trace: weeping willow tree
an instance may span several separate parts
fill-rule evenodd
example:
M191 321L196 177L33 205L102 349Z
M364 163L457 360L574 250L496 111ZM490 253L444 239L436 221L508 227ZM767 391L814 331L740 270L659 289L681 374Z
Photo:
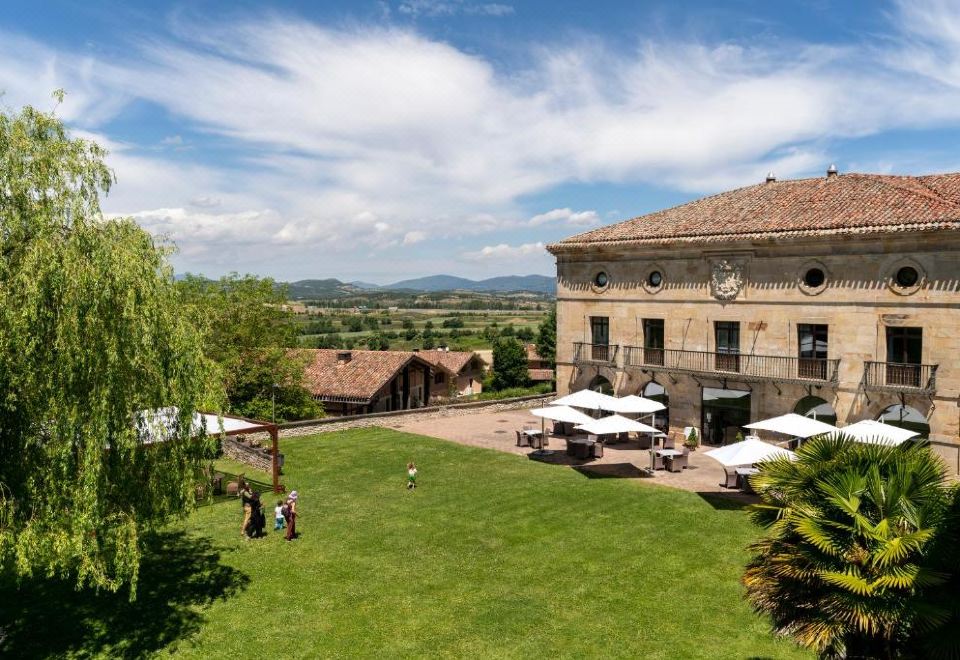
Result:
M0 569L21 578L35 575L75 579L78 587L116 590L126 583L135 592L143 533L191 507L202 461L209 453L209 442L191 431L192 413L200 406L215 404L212 374L204 360L197 332L182 319L165 248L129 219L106 219L98 201L109 189L114 177L104 163L105 152L95 143L70 137L56 115L27 107L17 113L0 113ZM166 442L146 444L133 423L138 410L177 407Z

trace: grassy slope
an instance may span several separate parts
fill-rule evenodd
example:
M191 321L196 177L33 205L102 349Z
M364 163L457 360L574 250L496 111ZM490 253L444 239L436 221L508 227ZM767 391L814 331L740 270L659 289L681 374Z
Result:
M204 574L197 589L174 562L167 577L198 597L179 596L180 589L161 585L165 561L151 567L133 615L121 614L127 605L114 597L86 607L106 621L87 623L82 641L42 646L61 655L81 642L87 652L140 652L164 648L184 657L451 656L625 656L653 658L804 657L787 643L774 641L742 600L738 579L745 556L743 546L756 534L741 511L717 509L696 495L621 479L589 479L567 468L536 463L524 458L386 430L367 429L285 441L287 487L301 491L301 539L286 544L278 534L246 543L239 537L239 507L234 501L203 507L184 524L189 535L168 540L180 557L190 557L189 539L212 537L192 561ZM421 469L421 486L411 494L404 489L405 463L413 458ZM148 627L139 640L109 629L128 618L131 630ZM170 615L172 623L160 626L155 618Z

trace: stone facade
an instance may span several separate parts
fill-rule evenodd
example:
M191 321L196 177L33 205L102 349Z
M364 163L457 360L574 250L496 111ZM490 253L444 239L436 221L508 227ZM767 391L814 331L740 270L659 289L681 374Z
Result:
M960 407L960 365L960 233L953 230L877 234L791 237L667 246L641 245L586 245L556 251L558 284L557 388L560 395L589 386L598 377L607 380L618 395L637 393L653 380L669 395L669 429L676 433L687 427L698 428L705 440L715 433L704 411L704 387L716 397L730 390L749 390L749 418L753 421L794 411L801 398L815 396L830 404L840 425L868 418L877 419L889 406L908 405L927 420L931 443L955 472L960 468ZM887 364L890 328L913 328L922 334L921 364L935 366L935 383L931 382L932 366L897 380ZM799 359L800 323L826 328L826 358L813 367ZM724 322L739 323L738 357L716 356ZM658 343L645 335L645 320L662 320L662 350L642 349ZM921 276L916 286L897 285L895 274L908 265ZM813 287L803 279L814 268L826 275L824 283ZM589 347L605 329L610 349ZM865 376L865 363L876 361L881 371ZM606 327L590 319L608 318Z

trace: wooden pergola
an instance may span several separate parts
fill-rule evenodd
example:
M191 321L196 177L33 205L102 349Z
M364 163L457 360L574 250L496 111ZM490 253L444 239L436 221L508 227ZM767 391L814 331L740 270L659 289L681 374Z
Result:
M278 428L276 424L237 416L210 413L194 412L193 427L211 437L225 437L243 435L250 433L265 432L270 435L272 444L272 484L274 493L282 493L286 490L279 480L280 465L279 456ZM174 408L165 408L147 412L153 419L169 429L171 421L176 418L178 411ZM154 442L162 438L157 438L157 429L143 429L149 437L145 442Z

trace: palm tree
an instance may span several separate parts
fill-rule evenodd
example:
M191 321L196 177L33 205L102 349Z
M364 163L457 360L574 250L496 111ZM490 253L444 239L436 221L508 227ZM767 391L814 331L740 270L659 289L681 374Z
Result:
M919 649L926 633L942 627L951 619L951 602L933 595L942 592L951 577L932 560L936 538L949 518L951 491L945 479L945 466L924 445L894 447L859 443L843 437L822 437L809 441L797 451L797 460L781 459L765 463L751 482L763 500L750 508L753 521L767 530L767 535L749 548L754 554L742 579L754 609L771 617L776 630L824 657L864 657L871 658L930 657ZM959 649L941 649L947 658Z

